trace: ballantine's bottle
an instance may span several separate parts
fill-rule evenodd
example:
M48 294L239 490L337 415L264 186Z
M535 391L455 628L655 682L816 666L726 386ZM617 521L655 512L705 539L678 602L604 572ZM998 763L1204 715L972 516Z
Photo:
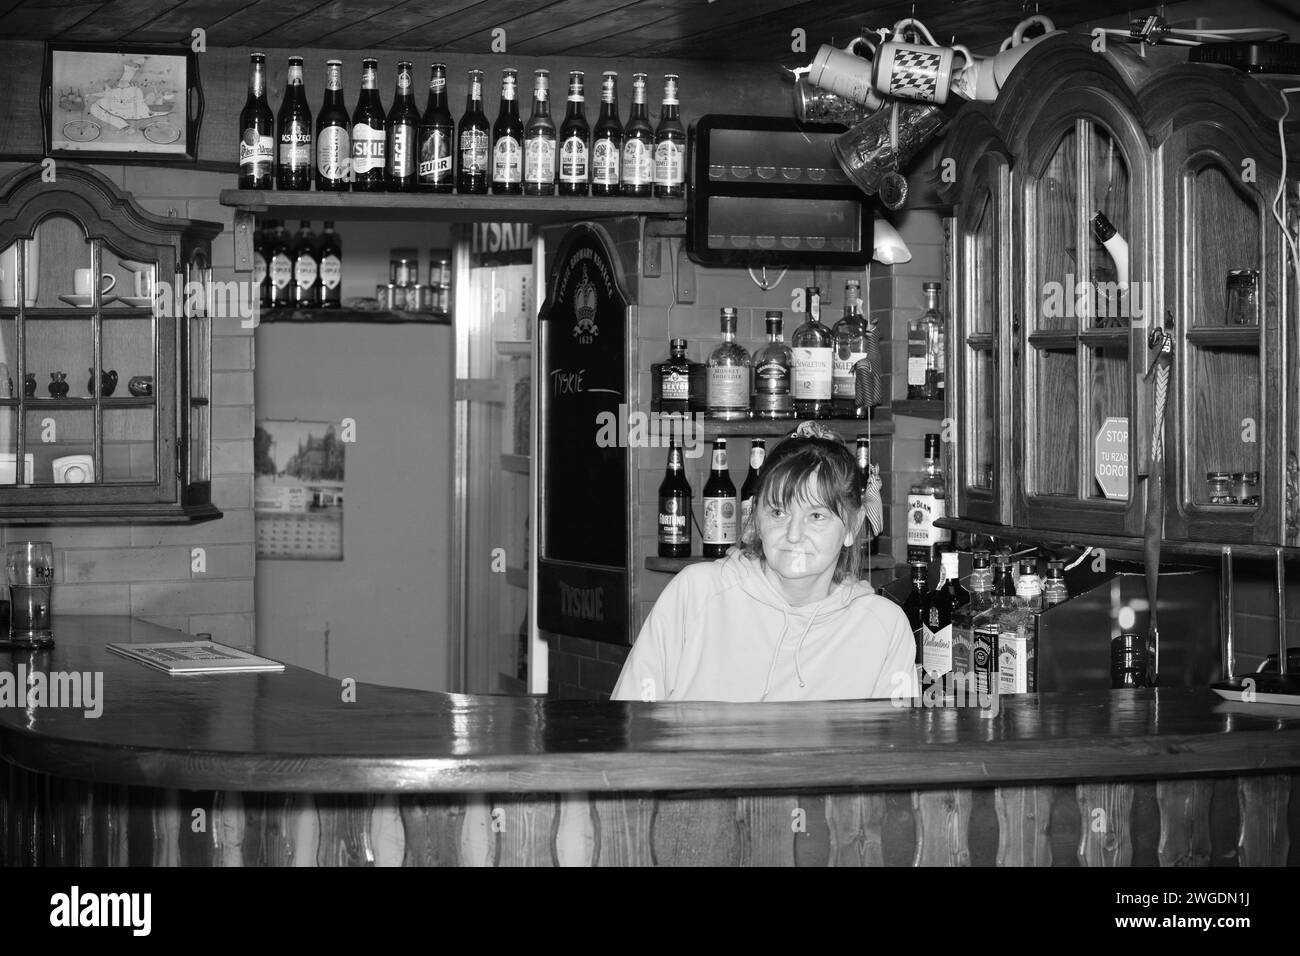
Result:
M942 555L941 566L942 585L925 596L922 606L923 658L924 672L922 686L923 691L936 683L940 684L953 669L953 615L969 601L969 595L960 583L958 575L958 553L946 552Z
M275 161L275 120L266 96L266 55L256 51L250 55L250 73L248 97L240 116L239 173L238 185L240 189L271 189L274 181Z
M312 116L306 100L303 77L303 57L289 57L287 88L277 121L279 148L276 179L278 190L310 190L313 170L313 139Z

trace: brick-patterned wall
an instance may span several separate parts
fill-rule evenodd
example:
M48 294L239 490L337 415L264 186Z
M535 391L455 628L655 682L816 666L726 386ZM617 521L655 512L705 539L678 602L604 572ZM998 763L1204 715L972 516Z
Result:
M214 640L250 649L254 648L254 530L252 509L253 333L234 318L213 321L212 465L214 502L225 514L220 520L195 525L16 526L0 529L4 540L50 540L56 547L55 613L129 614L189 633L209 632ZM213 242L214 280L234 280L233 214L214 199L230 181L229 175L149 167L97 166L99 170L153 213L222 223L224 230ZM192 548L205 549L206 571L193 572ZM0 176L19 167L0 163Z

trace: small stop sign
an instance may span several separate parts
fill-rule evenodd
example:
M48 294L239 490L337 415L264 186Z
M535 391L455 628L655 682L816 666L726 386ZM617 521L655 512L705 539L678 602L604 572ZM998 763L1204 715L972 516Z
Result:
M1128 499L1130 487L1130 472L1128 430L1128 418L1106 418L1094 439L1094 475L1107 499Z

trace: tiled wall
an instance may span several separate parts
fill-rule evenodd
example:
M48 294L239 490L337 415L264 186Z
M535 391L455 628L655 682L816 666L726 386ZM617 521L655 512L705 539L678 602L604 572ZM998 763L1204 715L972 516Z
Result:
M220 520L194 525L11 526L3 529L3 540L50 540L56 546L55 613L128 614L190 633L209 632L214 640L250 649L254 647L254 531L252 507L253 333L234 318L213 321L212 471L214 504L225 514ZM213 243L214 279L222 282L240 278L233 271L232 213L214 199L230 179L228 175L146 167L101 166L96 169L130 193L151 213L220 222L225 229ZM205 572L194 572L193 548L204 548ZM0 163L0 177L18 167Z

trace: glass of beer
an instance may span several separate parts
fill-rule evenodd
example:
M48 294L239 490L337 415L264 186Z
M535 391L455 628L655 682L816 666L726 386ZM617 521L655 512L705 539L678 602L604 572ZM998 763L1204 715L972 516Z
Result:
M30 647L49 645L53 643L51 624L51 593L54 575L54 550L51 542L18 542L6 546L6 565L11 601L9 640L14 645Z

